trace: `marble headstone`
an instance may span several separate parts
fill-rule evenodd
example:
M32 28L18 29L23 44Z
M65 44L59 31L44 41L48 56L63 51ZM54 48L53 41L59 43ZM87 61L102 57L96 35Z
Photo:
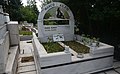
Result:
M41 42L45 42L49 41L47 40L48 36L50 38L52 38L52 36L54 36L58 34L62 34L64 35L64 39L60 41L66 40L64 41L70 41L74 39L74 17L71 10L64 4L59 2L51 2L51 3L43 7L42 11L39 13L38 20L38 37ZM59 10L62 14L63 16L64 14L64 18L62 17L57 17L57 14L56 13L58 9L59 9ZM55 41L58 39L53 38L54 41L55 39ZM49 15L49 17L47 16L45 15Z

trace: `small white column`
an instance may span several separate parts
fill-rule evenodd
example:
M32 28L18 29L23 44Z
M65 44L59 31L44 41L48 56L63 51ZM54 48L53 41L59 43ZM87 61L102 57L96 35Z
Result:
M70 53L70 52L69 48L70 50L69 46L65 46L65 48L64 52L66 53Z
M8 30L10 34L10 44L11 46L15 45L19 45L20 38L19 37L19 31L18 22L16 21L10 21L8 24Z
M4 13L4 22L6 23L10 22L9 14L8 13Z

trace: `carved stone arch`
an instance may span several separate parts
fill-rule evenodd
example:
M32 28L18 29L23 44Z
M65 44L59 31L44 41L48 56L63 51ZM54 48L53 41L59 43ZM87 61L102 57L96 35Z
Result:
M47 12L52 8L57 7L64 8L62 9L66 10L67 14L68 12L69 18L69 26L64 25L60 26L61 25L51 26L54 27L58 27L56 28L61 27L69 27L69 29L70 29L68 33L65 33L66 34L72 34L73 36L74 32L74 17L72 12L69 8L69 7L62 3L58 2L53 2L49 4L48 4L42 8L41 12L39 13L38 20L38 37L43 40L45 40L41 38L44 38L53 34L57 33L57 31L55 32L52 31L50 32L51 31L47 32L46 33L45 28L48 26L43 24L45 23L42 21L44 21L44 17ZM63 32L59 30L59 33L63 33L64 35L64 32ZM66 31L65 28L64 30Z

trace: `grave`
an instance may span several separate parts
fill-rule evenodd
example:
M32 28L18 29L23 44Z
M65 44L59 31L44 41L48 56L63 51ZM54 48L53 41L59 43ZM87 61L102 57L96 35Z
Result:
M81 74L88 73L88 74L96 72L113 68L113 59L114 47L104 43L100 42L99 41L99 46L93 45L93 43L91 42L90 44L91 39L85 38L84 39L86 39L90 42L84 42L83 39L83 37L79 35L75 35L74 32L74 17L71 10L65 4L58 2L53 2L49 4L43 7L43 8L39 15L38 20L38 39L33 33L33 46L35 50L34 52L36 55L35 54L35 59L37 64L38 72L42 74ZM55 42L57 43L65 49L62 51L52 52L48 53L45 46L44 45L46 42L48 48L52 46L51 42L55 43ZM81 48L80 48L75 45L81 46ZM73 49L76 48L78 49ZM92 45L90 45L91 43Z
M48 37L50 37L52 39L53 34L59 34L59 33L64 35L64 39L67 41L73 40L74 34L74 17L71 10L68 8L70 7L68 7L62 3L57 2L55 3L51 3L44 7L40 13L38 17L38 37L41 42L47 42ZM61 15L64 15L64 18L58 16L57 18L57 12L58 8L60 12L64 14Z

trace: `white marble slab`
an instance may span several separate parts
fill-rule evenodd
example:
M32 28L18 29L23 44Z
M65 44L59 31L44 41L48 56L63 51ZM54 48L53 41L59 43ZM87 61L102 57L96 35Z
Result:
M8 24L8 30L10 33L11 34L19 34L19 31L18 24L12 25L13 24Z
M72 64L63 66L55 67L51 68L53 67L50 68L42 69L42 74L81 74L88 73L89 74L93 71L94 72L98 70L100 71L101 70L105 70L103 69L110 68L111 67L111 63L108 62L112 59L110 58L101 58L103 59L99 59L88 61L77 63Z
M37 74L36 71L32 71L28 72L18 73L19 74Z
M18 60L17 62L18 58L18 54L19 54L18 50L18 46L13 46L15 47L11 47L9 51L10 53L8 56L8 58L6 68L6 72L4 73L11 74L16 74L17 64Z
M2 25L1 27L0 25L0 40L2 38L6 31L6 25Z
M5 17L4 19L4 13L2 11L0 14L0 26L3 25L4 25L5 20L4 22Z
M0 65L1 65L0 69L0 73L3 72L5 72L5 69L7 61L8 56L9 44L9 35L7 31L3 36L2 40L1 38L0 41Z
M69 53L62 52L58 52L56 53L52 53L45 55L41 55L39 56L40 60L39 62L41 63L41 67L49 66L59 64L70 62L72 61L71 56L71 54Z
M32 65L36 65L34 64L36 63L32 62L21 63L22 62L18 63L19 68L20 67Z
M31 71L35 71L36 69L35 70L35 65L31 65L29 66L19 67L18 69L18 73L21 73Z
M19 55L20 58L25 57L33 56L32 53L26 53L28 54L23 54Z
M19 34L10 34L10 45L18 45L20 40Z

